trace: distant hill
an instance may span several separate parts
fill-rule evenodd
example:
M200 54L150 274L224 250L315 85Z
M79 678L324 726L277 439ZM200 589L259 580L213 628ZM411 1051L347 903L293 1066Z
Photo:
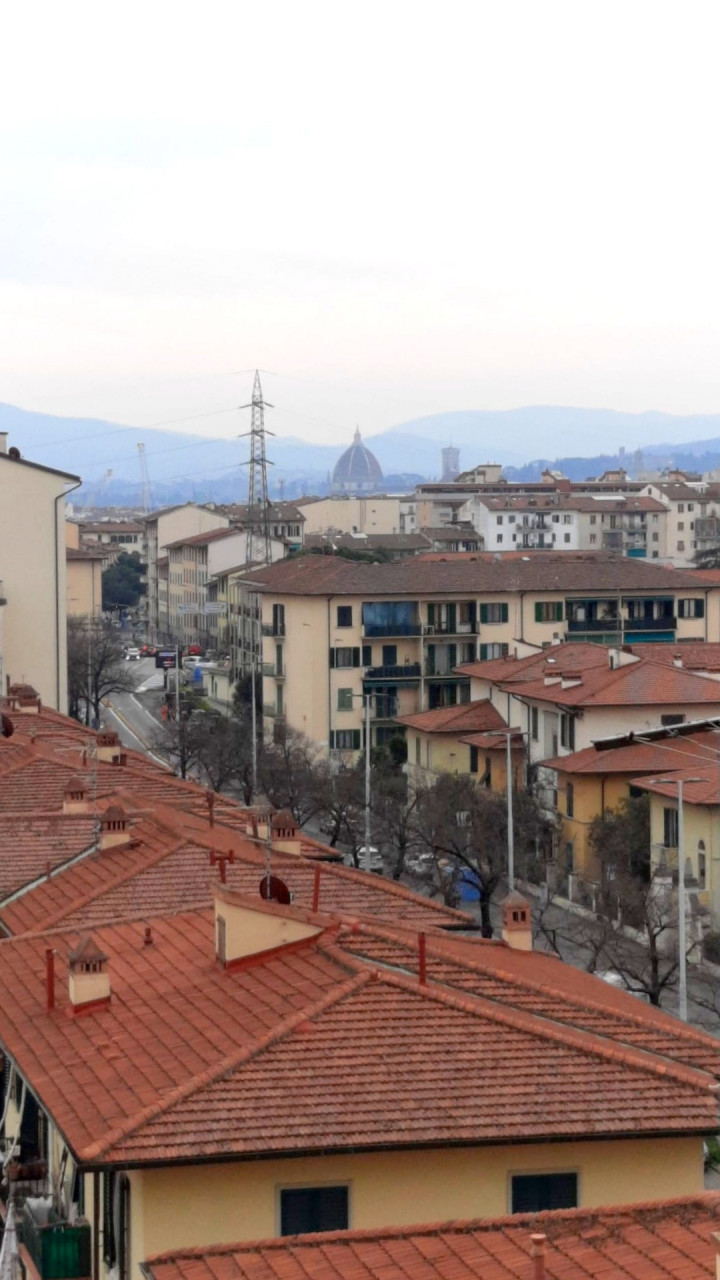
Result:
M581 478L618 465L618 453L610 451L582 458L577 455L578 441L628 450L623 465L630 466L633 449L642 448L646 466L669 462L685 468L709 469L720 464L720 415L674 415L652 412L637 414L581 408L534 406L506 411L470 410L436 414L404 422L365 440L375 453L392 488L410 487L420 479L439 479L442 447L449 443L459 448L462 468L484 461L502 462L509 478L532 479L547 465L560 469L572 478ZM247 440L208 437L161 429L135 428L111 421L52 416L0 403L0 430L9 432L12 442L29 459L81 475L85 483L77 495L80 501L106 503L136 503L141 488L137 444L144 443L155 502L167 502L186 499L229 501L244 497L247 484ZM330 472L344 447L308 443L297 437L274 437L269 442L271 492L291 498L306 492L326 492Z

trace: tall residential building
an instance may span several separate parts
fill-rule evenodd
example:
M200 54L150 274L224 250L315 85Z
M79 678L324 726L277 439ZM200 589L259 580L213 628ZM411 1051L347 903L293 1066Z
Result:
M67 588L65 518L65 495L81 484L79 477L27 461L16 448L7 448L7 433L0 433L0 652L0 682L4 688L9 684L28 683L39 693L43 702L63 712L67 710Z
M173 639L166 611L161 612L161 601L169 606L167 583L167 566L164 562L167 557L167 549L170 543L221 528L228 528L230 524L228 517L220 512L191 502L158 510L149 514L143 521L146 530L148 626L150 638L155 641L165 642Z
M528 652L567 638L617 646L649 639L667 641L720 638L720 587L690 573L631 558L536 555L512 558L408 560L390 564L355 563L335 556L304 556L246 574L243 608L262 612L264 700L267 725L287 724L331 751L357 751L362 747L364 697L370 695L372 743L383 743L399 731L395 719L470 699L469 675L456 670L462 664Z

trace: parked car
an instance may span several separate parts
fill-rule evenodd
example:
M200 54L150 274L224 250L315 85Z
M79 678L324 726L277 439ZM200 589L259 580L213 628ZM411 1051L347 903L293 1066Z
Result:
M202 646L196 644L188 646L187 653L190 655L202 656L203 651Z
M141 656L140 649L136 647L128 647L125 652L125 660L132 661L140 660Z
M378 874L382 874L384 870L382 856L377 848L369 846L369 870L374 873ZM365 845L357 851L357 867L361 870L368 870ZM355 862L350 854L346 860L350 866L355 866Z

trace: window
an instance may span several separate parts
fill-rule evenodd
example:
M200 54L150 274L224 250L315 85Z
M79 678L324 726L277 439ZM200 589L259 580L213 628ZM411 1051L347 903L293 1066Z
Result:
M352 606L337 606L337 625L339 628L350 627L353 625L352 612Z
M678 551L684 551L685 549L685 545L684 541L678 541L677 543L677 547Z
M596 534L590 534L589 539L590 544L594 544L597 542L597 538Z
M103 1174L103 1252L104 1260L108 1268L116 1268L121 1280L126 1280L130 1269L130 1182L126 1174L111 1172Z
M546 622L561 621L563 617L563 607L562 602L535 602L535 622Z
M538 741L539 737L539 712L537 706L532 706L530 710L531 726L531 736L534 741Z
M562 523L567 525L572 523L572 516L570 515L563 515L562 522Z
M498 534L496 538L497 543L502 543L503 541L503 536L502 534Z
M571 540L571 535L567 532L564 536L564 542L568 544Z
M664 826L663 839L663 843L666 848L677 848L678 840L678 813L677 809L671 808L664 808L663 813L663 822Z
M661 715L661 726L669 726L682 724L685 722L686 718L684 714L669 714Z
M351 668L360 666L360 648L344 647L338 647L330 650L330 668Z
M684 529L684 521L678 521L677 527L678 531L683 531Z
M502 623L507 623L509 615L509 607L507 603L480 604L480 621L482 625Z
M503 523L503 516L499 514L496 518L496 521L498 525L502 525Z
M276 690L276 713L279 718L284 715L284 700L283 685L278 683Z
M359 729L354 730L340 730L330 731L330 748L337 750L360 750L361 744L361 734Z
M348 1229L349 1224L348 1201L348 1187L343 1185L284 1189L280 1195L280 1232L282 1236Z
M277 636L285 636L285 608L283 604L274 604L272 607L272 626L273 634Z
M560 519L559 515L555 514L553 514L550 520L554 523L559 523Z
M350 688L340 688L338 691L338 698L337 709L340 711L351 711L353 708L353 690Z
M707 887L706 868L706 854L704 841L698 841L698 887L700 891L704 891Z
M480 653L479 658L480 661L489 660L506 657L508 653L508 644L490 643L488 644L479 644Z
M595 514L591 514L590 517L589 523L592 525L596 524L597 520L597 516Z
M368 667L372 665L372 645L362 645L362 667Z
M574 816L574 788L572 783L566 783L566 815L571 818Z
M508 515L508 523L515 523L516 521L516 517L513 513L512 515Z
M689 512L693 512L694 510L694 503L688 503L687 506L687 511Z
M397 665L397 645L382 645L382 666L392 666Z
M419 735L416 735L415 742L415 762L417 766L421 765L421 739Z
M573 716L566 714L561 714L560 719L560 737L561 745L570 751L574 751L575 747L575 721Z
M470 773L477 774L479 770L479 751L477 746L470 745Z
M682 503L678 503L678 508L677 506L678 513L683 513L684 511L684 504Z
M704 599L692 598L680 599L678 603L679 607L678 611L681 618L703 618L705 615L705 603Z
M525 1213L577 1207L577 1173L552 1173L548 1174L514 1175L511 1180L511 1213Z

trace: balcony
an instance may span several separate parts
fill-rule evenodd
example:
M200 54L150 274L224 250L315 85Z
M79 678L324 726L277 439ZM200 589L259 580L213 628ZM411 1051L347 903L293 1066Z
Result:
M285 679L285 673L283 668L278 668L277 664L265 662L262 665L262 673L263 677L281 679Z
M480 625L479 621L458 622L453 625L444 620L426 624L424 631L424 635L429 637L438 636L461 636L479 634L480 630Z
M386 623L364 623L364 638L389 638L415 636L420 636L422 632L421 624L417 622L390 622Z
M55 1211L50 1207L47 1224L43 1224L37 1220L38 1209L31 1211L26 1201L19 1216L19 1237L30 1255L42 1280L84 1280L91 1275L91 1228L89 1223L77 1222L71 1224L57 1219Z
M404 664L384 665L368 668L363 678L368 681L376 680L409 681L417 682L421 677L421 663L408 663Z
M275 623L263 623L261 628L263 636L274 637L284 637L286 633L284 622L279 622Z
M275 704L263 704L262 713L264 718L270 718L274 719L278 717L277 709Z

